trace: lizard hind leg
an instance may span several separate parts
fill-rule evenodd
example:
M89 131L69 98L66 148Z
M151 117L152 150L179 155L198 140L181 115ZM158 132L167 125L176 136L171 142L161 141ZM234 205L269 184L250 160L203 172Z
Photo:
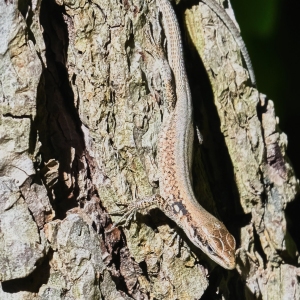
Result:
M154 63L159 71L162 82L163 92L164 114L168 115L170 113L174 110L176 102L176 95L174 85L174 78L169 64L163 49L159 44L154 38L151 32L150 27L151 27L149 24L148 29L144 30L145 35L148 42L146 52L154 59Z

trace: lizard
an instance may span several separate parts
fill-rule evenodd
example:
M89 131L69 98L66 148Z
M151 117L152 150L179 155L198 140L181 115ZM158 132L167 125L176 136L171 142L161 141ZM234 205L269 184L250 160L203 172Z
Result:
M234 269L236 265L235 254L236 242L223 223L204 209L197 200L193 191L191 177L192 152L194 135L191 94L184 63L181 35L176 15L169 0L155 0L162 14L164 30L167 42L167 55L170 67L174 75L176 92L172 92L172 76L165 65L161 63L161 75L164 87L164 120L158 143L158 161L160 194L135 202L121 212L125 212L118 222L113 225L110 231L125 219L125 227L137 211L154 205L159 208L183 230L191 242L205 253L214 261L226 269ZM218 14L233 34L240 47L249 71L251 81L255 86L255 77L247 50L238 30L235 25L226 13L214 0L202 0ZM177 100L174 109L174 95Z

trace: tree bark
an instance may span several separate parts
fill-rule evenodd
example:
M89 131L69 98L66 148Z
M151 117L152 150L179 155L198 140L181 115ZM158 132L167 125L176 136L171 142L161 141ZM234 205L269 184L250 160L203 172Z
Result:
M196 195L201 205L224 222L237 241L237 268L232 271L223 270L193 246L181 230L160 211L154 209L146 214L139 213L127 227L107 232L118 217L109 215L124 205L159 192L157 161L157 141L163 118L163 88L158 68L147 37L149 31L160 48L166 47L160 13L154 1L131 0L61 1L46 0L31 2L0 2L0 199L0 299L300 299L298 256L296 245L287 230L285 208L296 197L298 182L286 156L287 136L279 130L273 102L252 87L235 40L219 17L201 1L181 1L176 8L182 31L186 64L194 105L194 120L201 132L203 141L194 143L193 182ZM234 18L230 5L226 11ZM182 240L174 238L175 232Z

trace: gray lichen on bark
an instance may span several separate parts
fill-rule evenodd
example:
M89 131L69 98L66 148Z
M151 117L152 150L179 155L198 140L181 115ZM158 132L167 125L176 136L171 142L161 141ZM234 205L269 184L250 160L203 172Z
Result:
M0 114L0 196L0 279L3 283L0 292L0 299L199 299L204 294L211 299L217 298L216 293L229 300L236 296L247 299L255 297L264 299L299 298L297 250L287 231L284 210L287 204L294 199L298 184L285 154L288 139L278 128L273 103L249 85L248 75L233 37L219 18L205 5L196 1L181 1L178 13L183 33L186 61L195 107L195 120L204 135L201 147L195 142L194 178L195 192L203 206L222 219L238 240L238 271L226 272L202 255L164 215L156 210L146 215L137 214L137 218L126 229L105 233L111 225L110 213L131 202L159 192L157 161L157 140L163 116L163 88L160 75L147 35L151 32L156 43L164 52L166 46L159 12L155 1L130 0L60 1L44 0L33 2L1 2L0 7ZM182 235L184 241L173 239L175 233Z

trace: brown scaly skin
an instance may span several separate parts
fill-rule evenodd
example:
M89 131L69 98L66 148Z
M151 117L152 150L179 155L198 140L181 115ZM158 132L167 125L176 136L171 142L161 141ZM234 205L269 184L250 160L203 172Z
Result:
M167 39L168 57L169 63L174 75L175 80L177 101L174 111L164 117L163 128L161 133L158 147L159 153L160 189L160 194L164 200L161 204L162 209L166 215L175 221L178 226L182 228L190 240L213 260L226 269L235 269L235 249L236 245L234 237L230 234L224 225L202 207L195 198L191 183L191 176L192 148L194 136L194 132L192 120L192 104L190 90L185 69L183 58L183 54L180 30L173 8L168 0L157 0L157 5L162 13L164 30ZM164 95L164 101L169 101L172 95ZM167 86L172 83L165 82L164 85ZM161 74L165 74L162 70Z

